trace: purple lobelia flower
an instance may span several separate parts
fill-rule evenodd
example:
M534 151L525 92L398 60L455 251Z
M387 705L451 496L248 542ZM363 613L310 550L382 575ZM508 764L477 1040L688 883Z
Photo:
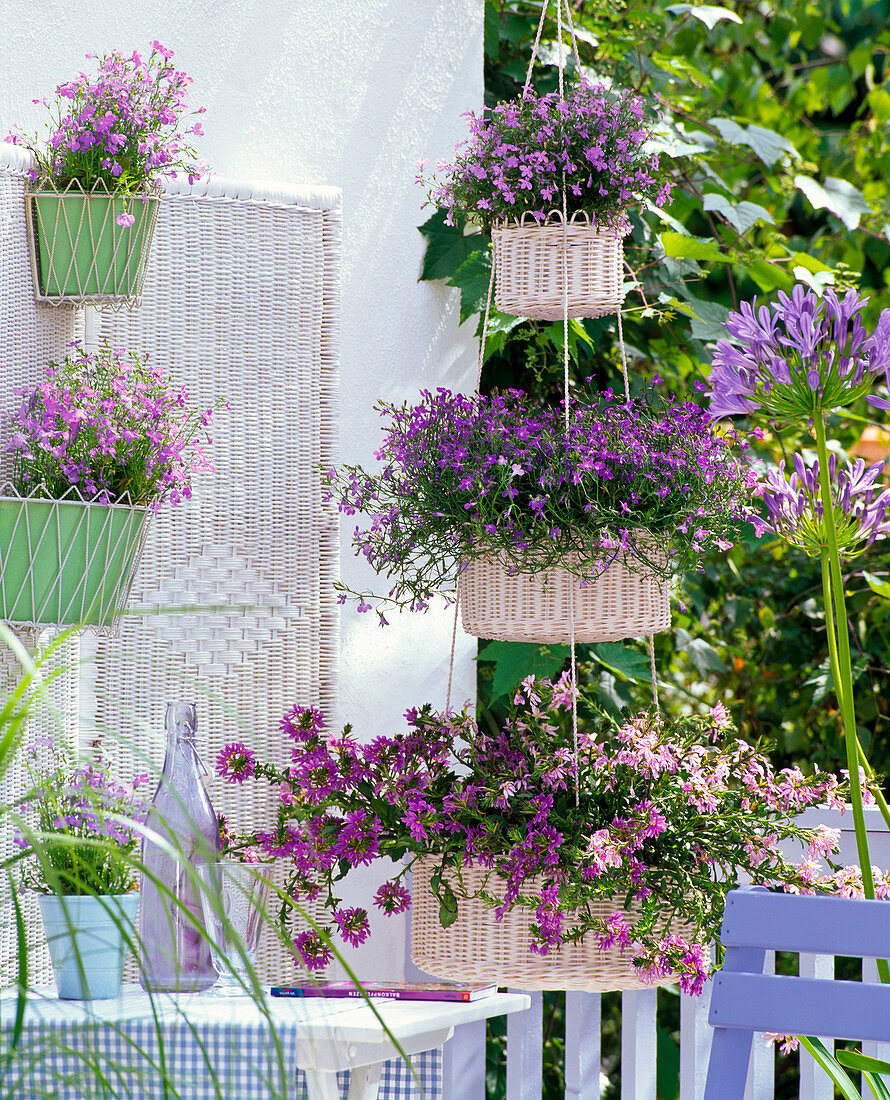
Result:
M822 298L801 284L796 284L790 296L781 291L776 302L758 307L756 301L742 303L739 312L731 312L726 323L728 338L719 340L713 357L711 411L713 418L759 412L783 419L811 418L815 412L848 406L869 392L876 375L890 367L890 311L884 311L873 336L869 337L859 315L867 300L851 290L841 299L829 288Z
M759 538L768 531L817 558L829 545L820 485L818 459L808 466L797 453L793 458L794 472L786 479L784 463L768 472L762 484L762 495L768 516L752 515L750 520ZM883 462L867 467L862 459L841 466L832 453L828 463L833 511L839 552L849 558L863 552L877 540L886 538L890 532L890 489L882 488L878 482L883 472Z

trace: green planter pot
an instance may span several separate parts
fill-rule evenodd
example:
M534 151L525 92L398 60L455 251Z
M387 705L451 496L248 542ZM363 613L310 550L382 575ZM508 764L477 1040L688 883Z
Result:
M128 596L141 553L149 513L148 508L0 496L0 618L7 621L43 625L82 625L112 627Z
M35 284L35 297L39 301L101 304L108 301L133 305L140 297L160 199L156 195L120 197L101 192L86 193L73 187L61 192L46 187L28 194L31 258ZM130 227L120 226L115 219L126 211L136 219Z

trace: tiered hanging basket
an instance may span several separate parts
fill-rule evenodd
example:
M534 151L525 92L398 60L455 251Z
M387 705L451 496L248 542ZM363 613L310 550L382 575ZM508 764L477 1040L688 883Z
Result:
M569 318L593 318L617 312L624 299L622 270L623 256L622 237L613 230L592 225L585 213L576 213L565 225L560 212L552 212L546 222L540 224L526 214L517 222L497 224L492 227L493 256L495 271L495 303L498 310L509 315L553 321ZM567 302L564 287L567 281Z
M138 305L141 298L146 266L157 217L159 198L155 192L125 196L109 193L103 184L86 193L77 181L60 191L44 181L27 194L29 245L36 301L52 304L88 304L115 307ZM120 225L116 219L125 213L136 219L131 226Z
M440 979L468 983L490 983L527 990L579 990L595 992L647 988L655 984L671 984L671 978L659 983L645 982L633 968L631 954L616 947L603 950L591 932L581 943L566 943L544 957L531 952L529 927L534 911L518 906L507 911L501 921L497 921L493 909L478 898L458 896L458 917L447 929L439 922L439 901L432 891L431 876L440 863L433 857L418 859L413 866L411 917L412 961L422 970ZM460 872L466 893L472 895L483 889L495 896L503 893L506 884L490 872L478 867L466 867ZM590 904L591 916L602 919L623 911L624 895ZM527 893L543 887L543 880L530 885Z
M670 628L670 586L642 560L615 558L606 570L588 582L561 566L538 573L510 573L499 558L489 554L469 562L457 580L463 627L467 634L488 639L546 644L568 643L573 633L577 642L596 643L655 634Z
M128 597L144 544L150 513L148 507L86 503L78 499L52 500L18 496L7 487L7 495L0 496L0 619L23 625L81 625L107 629L113 628Z

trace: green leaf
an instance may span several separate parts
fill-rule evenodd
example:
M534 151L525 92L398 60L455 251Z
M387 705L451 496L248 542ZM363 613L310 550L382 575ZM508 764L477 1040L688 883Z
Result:
M687 237L677 233L667 231L661 234L660 240L666 256L699 260L707 262L725 262L726 258L722 253L714 240L697 237Z
M657 1031L657 1057L656 1061L657 1081L657 1093L660 1100L678 1100L679 1094L680 1060L679 1046L668 1029L658 1026Z
M709 120L727 142L733 145L743 145L749 147L769 168L786 154L800 159L797 151L790 141L772 130L755 125L744 126L730 119L716 117Z
M823 185L810 177L799 175L794 178L794 186L805 195L815 210L826 209L840 219L849 230L857 229L862 214L873 213L872 208L859 190L845 180L827 176Z
M457 920L458 914L458 907L457 900L450 886L446 883L444 886L444 891L439 896L440 903L439 910L439 916L440 924L445 928L449 927Z
M838 1061L822 1041L817 1038L800 1036L800 1045L806 1049L839 1088L845 1100L861 1100L860 1093Z
M868 585L871 590L878 595L890 599L890 582L882 580L869 572L863 571L861 575Z
M690 317L692 322L691 327L695 338L703 341L715 341L725 336L725 323L728 313L728 307L714 302L708 302L691 298L686 301L675 299L671 300L672 305L679 311Z
M461 293L460 318L461 323L473 315L484 312L490 283L491 271L491 254L475 250L463 261L448 281L448 285L458 288Z
M721 21L726 20L739 24L743 23L742 19L733 11L727 8L711 5L696 5L679 3L670 6L666 9L673 14L688 14L705 24L710 31Z
M648 658L622 643L600 643L589 647L590 654L601 664L610 670L619 674L636 683L644 684L650 682L650 670Z
M492 59L496 59L499 53L501 21L501 14L494 0L485 0L484 11L484 55Z
M465 220L459 218L456 226L445 225L446 211L438 210L425 224L419 227L419 231L428 241L420 281L449 278L454 275L465 261L472 253L480 250L483 240L479 234L464 235Z
M746 272L762 291L769 292L776 289L784 289L789 290L793 286L794 280L790 272L784 267L766 260L758 260L751 262L744 262L742 266Z
M531 674L539 678L549 679L561 671L568 655L568 647L563 645L545 646L529 643L495 641L488 644L479 652L478 659L482 661L494 661L496 666L491 688L492 701L512 694L517 686Z
M687 653L700 675L705 676L710 672L725 672L725 664L715 649L702 638L694 638L685 630L681 628L675 631L675 645L678 651Z
M760 205L745 201L737 203L733 203L724 196L711 192L704 195L703 206L705 211L715 211L719 213L742 234L757 222L761 220L774 225L774 220L770 212Z
M865 1055L858 1051L838 1050L835 1054L836 1060L845 1067L860 1071L864 1071L874 1074L890 1075L890 1062Z

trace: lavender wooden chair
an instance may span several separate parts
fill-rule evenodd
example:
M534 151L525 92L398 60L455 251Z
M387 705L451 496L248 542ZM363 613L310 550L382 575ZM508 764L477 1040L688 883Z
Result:
M774 894L760 887L748 887L728 893L721 934L726 951L723 968L714 978L708 1021L714 1029L704 1100L743 1100L754 1031L881 1042L890 1040L890 986L844 981L763 974L766 950L871 958L890 957L890 904L885 901L866 901L832 897Z

